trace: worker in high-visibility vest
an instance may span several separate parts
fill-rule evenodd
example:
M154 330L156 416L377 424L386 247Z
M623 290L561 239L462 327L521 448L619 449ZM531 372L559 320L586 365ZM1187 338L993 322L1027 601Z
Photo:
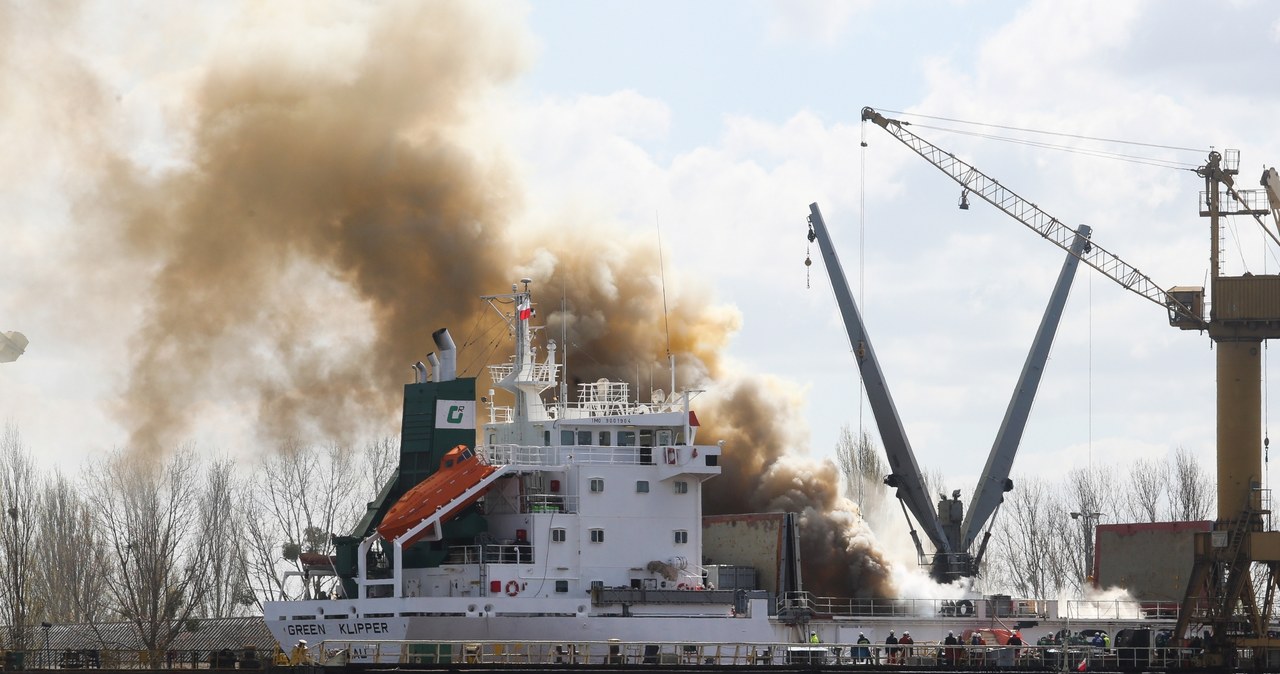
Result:
M306 640L299 640L291 652L289 660L289 664L294 666L301 665L307 665L312 664L312 659L309 652Z

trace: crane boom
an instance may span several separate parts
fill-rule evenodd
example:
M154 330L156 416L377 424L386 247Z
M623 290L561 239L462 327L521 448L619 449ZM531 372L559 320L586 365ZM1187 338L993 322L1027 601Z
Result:
M973 166L936 146L905 128L909 123L885 117L870 107L864 107L861 119L877 124L966 189L1012 217L1065 251L1070 252L1075 231ZM1186 329L1206 329L1209 323L1185 303L1159 286L1146 275L1094 242L1078 258L1132 292L1168 310L1171 324Z

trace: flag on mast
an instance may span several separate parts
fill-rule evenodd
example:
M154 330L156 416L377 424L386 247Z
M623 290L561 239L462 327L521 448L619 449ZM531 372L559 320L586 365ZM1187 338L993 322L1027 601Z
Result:
M519 301L517 308L517 315L519 320L523 321L529 319L531 315L531 304L527 296Z

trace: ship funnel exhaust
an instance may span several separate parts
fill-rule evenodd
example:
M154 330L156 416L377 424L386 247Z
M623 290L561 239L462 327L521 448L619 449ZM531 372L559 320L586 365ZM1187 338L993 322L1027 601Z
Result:
M427 361L431 369L431 377L430 381L439 382L440 380L440 361L434 352L427 354ZM424 377L424 383L427 381Z
M414 383L417 384L425 383L427 380L427 368L420 360L412 366L414 373Z
M443 328L433 333L433 338L440 352L439 376L435 379L440 382L453 381L456 377L456 351L454 342L449 333L447 328Z

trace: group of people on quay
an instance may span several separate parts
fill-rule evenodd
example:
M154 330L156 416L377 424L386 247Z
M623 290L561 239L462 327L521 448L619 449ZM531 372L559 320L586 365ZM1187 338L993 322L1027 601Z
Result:
M899 636L895 630L890 630L882 645L872 643L865 633L860 632L854 645L848 649L848 656L854 664L878 664L898 665L907 664L915 649L926 649L930 658L935 657L946 665L966 664L976 653L976 648L989 645L980 631L972 631L968 636L957 636L953 631L949 631L939 647L932 643L918 646L907 629ZM1024 645L1020 633L1015 631L1000 645L1016 649ZM843 649L839 646L832 646L831 651L838 661L843 659ZM816 631L810 631L809 640L811 644L823 643ZM923 651L916 655L926 655Z

